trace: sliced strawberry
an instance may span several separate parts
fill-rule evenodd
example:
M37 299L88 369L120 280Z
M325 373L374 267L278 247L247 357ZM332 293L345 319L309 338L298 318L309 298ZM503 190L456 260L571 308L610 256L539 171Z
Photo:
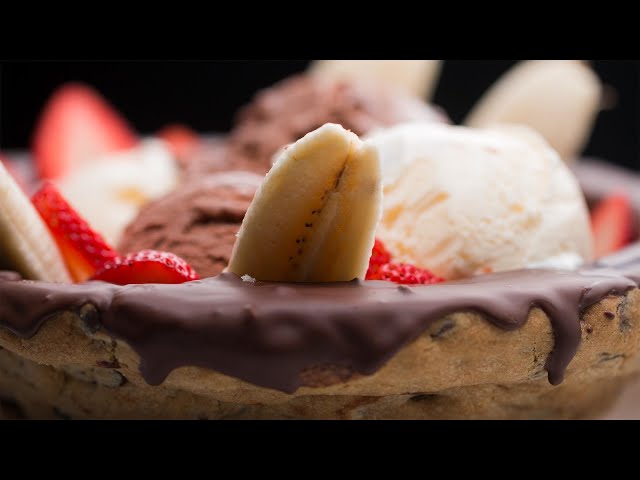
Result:
M391 262L392 257L390 252L387 250L382 241L376 238L370 259L368 269L365 278L367 280L384 280L402 284L428 284L441 282L445 280L436 276L427 270L421 269L412 265Z
M370 259L370 265L375 265L380 266L390 262L391 260L391 255L384 245L380 239L376 238L375 241Z
M46 182L33 196L32 201L35 207L47 225L57 243L69 271L75 282L82 282L89 278L109 260L111 260L117 256L117 252L105 242L101 235L92 230L88 224L67 202L52 183Z
M373 274L366 277L367 280L381 280L390 281L395 283L411 285L416 284L432 284L442 282L445 280L435 275L427 270L416 267L412 265L400 263L388 263L383 265Z
M166 141L174 154L179 158L183 158L189 154L193 148L197 146L200 141L198 134L188 127L180 124L173 124L165 127L158 132L156 136Z
M172 253L149 250L145 250L130 254L123 257L117 257L107 262L100 271L96 273L92 279L120 285L154 283L175 284L198 280L199 276L186 261Z
M369 266L367 271L366 278L375 275L375 274L381 266L391 261L391 255L382 242L382 241L377 238L376 237L369 262Z
M46 105L38 122L33 140L33 151L40 176L45 179L57 178L69 171L104 154L131 148L138 142L136 136L126 122L94 89L82 84L69 83L56 90Z
M615 193L600 201L591 212L591 224L594 241L594 254L596 259L606 255L613 253L627 245L632 240L633 228L633 211L628 197L623 193Z

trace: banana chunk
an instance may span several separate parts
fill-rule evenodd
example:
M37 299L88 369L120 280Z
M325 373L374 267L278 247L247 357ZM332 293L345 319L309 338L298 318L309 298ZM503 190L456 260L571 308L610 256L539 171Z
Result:
M465 124L472 127L486 127L494 124L507 123L524 124L536 130L549 142L565 161L572 161L581 152L589 138L600 106L602 87L598 78L589 66L578 60L538 60L522 62L516 65L492 86L478 102L466 119Z
M29 199L15 182L4 166L0 162L0 270L8 268L16 271L26 279L56 282L71 282L68 272L55 242L48 229Z
M326 124L302 138L282 152L257 192L246 214L236 241L228 269L239 276L247 275L258 280L296 282L325 282L346 281L364 277L373 245L376 227L381 215L382 191L379 160L376 150L363 142L354 134L335 124Z
M423 99L429 101L434 91L438 81L442 63L440 60L316 60L308 67L311 73L334 79L345 78L369 79L373 78L402 89L410 94Z

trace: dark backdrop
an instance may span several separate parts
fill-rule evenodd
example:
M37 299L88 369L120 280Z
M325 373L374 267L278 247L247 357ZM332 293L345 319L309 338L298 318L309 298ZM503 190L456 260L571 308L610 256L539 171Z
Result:
M57 85L70 80L79 80L91 84L104 94L129 120L141 133L151 133L169 122L183 122L202 132L225 131L230 127L233 115L238 107L249 100L255 91L306 67L308 61L295 61L127 62L0 62L0 145L1 149L24 148L28 145L35 119L45 100ZM616 91L617 102L611 109L601 113L586 154L605 158L613 162L638 169L640 165L640 63L636 61L596 61L591 62L602 80ZM434 101L446 109L453 120L460 121L486 88L515 62L511 60L446 60Z

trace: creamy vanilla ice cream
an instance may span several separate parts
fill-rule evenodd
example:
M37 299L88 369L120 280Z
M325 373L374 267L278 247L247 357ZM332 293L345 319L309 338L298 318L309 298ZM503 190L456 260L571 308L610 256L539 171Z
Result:
M75 170L61 179L57 183L61 192L70 203L89 223L97 231L113 246L117 243L124 229L136 216L139 210L143 205L168 193L176 187L179 179L179 170L172 154L165 142L155 139L142 140L136 148L111 154L89 161L85 167Z
M446 125L404 124L374 132L366 139L379 150L384 186L384 212L377 233L398 260L426 268L447 279L456 279L482 273L538 266L574 267L592 257L591 233L587 207L578 183L559 156L540 135L526 127L506 126L487 129L475 129Z

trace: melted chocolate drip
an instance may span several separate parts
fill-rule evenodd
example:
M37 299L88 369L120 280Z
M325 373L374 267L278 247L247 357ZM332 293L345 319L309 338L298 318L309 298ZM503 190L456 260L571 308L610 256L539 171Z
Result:
M99 313L101 325L109 333L128 342L141 356L140 370L148 383L160 384L172 370L181 366L201 366L263 386L293 393L301 384L300 372L309 366L325 364L345 365L364 375L374 373L400 349L421 334L430 323L452 312L468 310L481 312L498 327L508 330L517 329L525 323L531 308L537 306L549 316L555 333L555 345L545 364L551 384L561 383L566 368L578 349L581 336L579 317L582 310L610 294L620 294L637 286L640 279L640 246L635 246L617 257L601 262L602 266L579 271L525 270L486 275L460 281L433 285L407 287L379 281L317 284L248 283L231 274L179 285L133 285L121 287L98 282L73 285L16 280L14 275L0 273L0 324L22 337L32 336L47 318L63 309L77 309L86 304L93 304Z

